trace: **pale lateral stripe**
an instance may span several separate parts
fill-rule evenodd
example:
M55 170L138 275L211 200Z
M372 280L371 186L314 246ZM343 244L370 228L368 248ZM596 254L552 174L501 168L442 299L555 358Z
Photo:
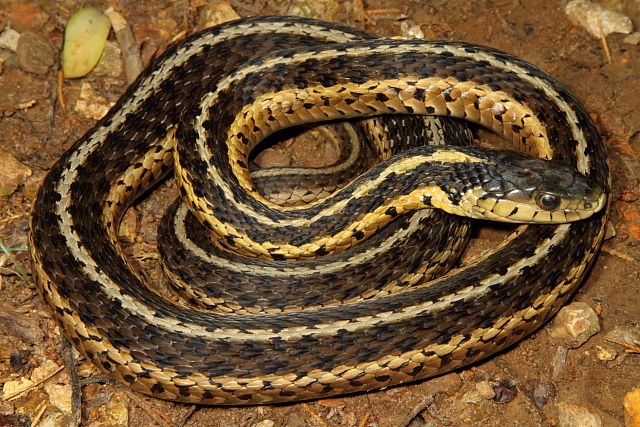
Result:
M108 293L109 297L117 297L121 299L123 307L134 312L147 321L166 328L173 328L189 336L196 336L242 342L248 339L255 341L268 341L275 338L280 338L284 340L297 339L314 335L318 333L323 335L335 333L342 329L352 332L370 327L381 321L388 323L399 322L422 314L438 312L463 300L476 299L490 291L490 287L496 283L511 279L519 275L522 268L535 265L546 257L550 247L560 244L567 236L569 224L558 225L558 230L552 238L539 245L532 257L521 259L509 267L506 274L502 275L496 274L483 280L480 286L473 288L467 288L446 296L437 302L427 301L407 308L397 313L384 312L371 316L358 317L349 321L338 321L331 323L314 325L318 330L301 327L286 328L277 333L273 333L269 330L255 329L244 331L236 329L219 328L211 332L195 324L181 323L165 318L158 318L153 315L153 310L136 300L121 294L113 285ZM486 254L475 262L476 264L485 258ZM438 285L436 281L430 283L431 286ZM252 317L257 320L261 317L257 315ZM455 270L450 274L454 274L460 270Z
M489 291L491 286L499 282L503 282L517 277L520 273L522 268L535 265L546 257L550 248L559 244L566 238L569 230L569 225L563 224L557 227L557 231L552 237L539 245L536 249L533 256L521 259L510 266L504 275L495 274L483 280L479 287L462 289L455 293L447 295L437 302L427 301L407 308L397 313L386 312L378 313L374 316L359 317L348 322L340 321L327 324L320 323L316 325L322 335L336 333L340 330L346 330L352 332L362 329L368 328L379 321L387 323L394 323L429 313L435 313L453 305L460 301L478 299ZM284 329L276 334L263 330L252 330L244 337L256 341L268 341L274 338L278 337L284 340L296 339L315 335L314 330L292 328ZM229 338L242 340L243 332L238 333L234 332ZM444 278L451 276L462 269L455 269ZM437 286L437 280L430 283L431 286Z
M347 323L339 321L334 324L327 324L317 325L323 334L327 333L336 332L340 329L355 331L362 328L366 328L380 320L387 322L399 321L426 312L436 312L460 300L471 298L477 298L485 293L492 284L515 277L523 267L535 265L546 256L550 246L559 244L566 236L569 226L561 225L553 237L537 247L536 251L532 257L519 260L510 267L505 275L495 275L484 280L480 286L476 288L463 290L448 296L435 303L430 301L414 306L395 314L380 313L372 317L368 316L355 319ZM210 332L198 325L180 322L176 319L155 317L154 310L134 298L121 293L118 285L102 276L94 268L84 269L92 280L101 282L106 295L120 300L124 308L141 317L146 321L171 330L174 329L188 336L198 336L213 339L226 338L232 340L240 340L251 339L255 341L267 340L277 337L284 339L292 339L310 335L311 331L305 328L297 328L285 329L276 334L268 330L251 330L246 332L235 329L220 329ZM86 259L90 267L98 267L92 260ZM481 262L488 254L477 259L476 264ZM429 285L436 285L435 281Z
M121 110L114 115L111 128L102 126L89 138L86 144L78 149L70 158L68 171L61 178L56 189L63 197L56 210L63 222L61 228L64 235L71 244L71 253L86 263L84 270L88 277L99 282L107 296L121 300L124 308L138 314L150 323L154 323L169 330L175 330L188 336L200 336L214 338L221 338L229 334L229 338L249 339L269 339L276 336L289 338L307 335L309 331L305 333L284 331L278 334L274 334L267 331L253 331L248 334L235 330L221 330L210 333L196 325L185 325L175 320L155 318L153 310L136 300L121 294L119 286L98 273L99 267L83 249L76 233L63 224L73 224L72 218L67 214L70 203L70 197L64 197L76 177L77 168L95 148L97 143L103 140L110 130L119 127L129 113L134 109L152 92L144 84L131 100L123 104ZM451 295L436 304L427 302L396 314L387 315L383 313L375 317L384 317L385 321L396 321L416 314L428 307L431 312L459 300L480 295L486 291L492 280L488 279L481 287L455 295ZM520 260L510 268L508 274L516 275L524 265L534 265L547 253L550 242L559 243L563 240L568 229L567 225L557 227L557 232L546 244L538 247L534 256ZM155 88L184 51L182 48L171 60L166 61L161 70L152 75L149 83ZM354 330L362 326L363 318L346 326L342 321L333 330L348 328ZM369 325L372 318L364 318L364 324ZM572 122L574 134L581 135ZM575 138L580 143L586 144L583 138ZM567 104L558 102L559 107ZM328 330L322 329L323 335ZM566 109L567 114L572 110ZM570 113L569 117L576 117ZM491 55L487 60L491 61Z
M220 171L208 161L214 156L206 143L207 137L203 124L210 119L210 106L215 103L220 93L226 90L236 82L242 80L250 74L257 73L270 69L275 65L284 63L291 65L301 63L313 58L319 60L331 58L336 56L337 50L329 48L320 52L304 52L295 54L289 58L275 56L263 62L259 66L253 65L240 68L234 73L220 80L217 85L216 90L205 95L200 103L200 114L196 116L194 125L197 130L196 146L195 151L201 161L205 162L209 167L206 178L217 183L224 193L227 200L232 201L239 210L246 211L250 210L248 205L235 200L229 184L220 179ZM406 53L407 49L414 45L399 45L392 48L390 45L383 45L376 48L351 48L341 51L340 54L360 55L364 53L371 53L382 52L390 54ZM424 49L417 50L427 53L442 53L444 49L424 45ZM268 218L253 212L254 215L262 221L273 226L273 222ZM206 202L210 211L212 207Z
M490 163L490 161L476 157L460 153L454 150L442 149L430 155L423 155L410 157L394 163L393 167L385 169L380 175L366 184L359 187L352 194L352 198L355 199L366 196L382 182L386 181L391 174L404 174L418 166L428 162L440 162L463 161L471 163ZM219 177L215 181L221 187L229 191L228 197L231 197L228 202L236 206L239 211L244 212L250 211L253 217L258 219L263 224L273 227L293 226L302 227L317 221L323 217L334 215L342 211L349 202L351 198L337 202L309 218L301 218L283 219L275 220L267 216L251 210L249 206L242 202L236 200L232 195L230 186ZM207 204L208 207L213 208L206 200L199 200ZM234 234L240 235L244 234L234 230Z
M305 277L320 273L328 273L334 271L340 271L352 265L358 265L368 260L376 257L381 253L388 251L400 239L404 238L419 226L419 222L432 215L433 210L423 209L418 215L413 217L406 230L402 230L387 239L379 245L346 261L328 263L323 265L321 269L303 268L294 264L286 264L279 268L267 267L261 267L261 272L276 277L290 277L291 269L295 269L296 276ZM236 262L211 255L187 237L185 227L185 218L189 210L183 203L174 218L173 222L175 233L186 249L194 255L211 264L235 273L256 273L256 266Z
M243 36L262 33L266 27L283 28L285 23L271 25L244 25L232 27L215 36L208 34L177 50L175 54L162 62L161 67L148 77L112 117L108 125L100 126L87 138L86 142L77 148L71 155L65 169L55 187L55 191L62 196L55 210L60 222L60 229L72 254L84 263L83 270L89 279L100 283L105 294L112 298L120 299L124 307L134 313L140 314L151 323L155 322L169 329L173 328L191 337L193 331L199 332L197 327L186 327L176 320L155 318L153 310L136 300L121 293L119 285L97 272L102 270L82 245L79 237L71 226L75 223L69 212L72 199L70 195L70 186L76 180L79 166L83 165L91 154L98 148L108 135L118 130L125 121L131 112L135 110L157 90L160 84L170 76L173 68L185 63L189 57L202 51L205 46L229 39L234 35ZM327 31L320 27L296 25L287 29L292 33L294 28L311 35L315 30L323 34L329 33L334 35L337 41L345 40L346 34L336 31Z
M531 74L524 68L512 63L506 63L498 60L494 56L487 52L478 51L476 56L483 59L494 65L515 71L520 79L527 82L533 86L542 90L567 117L567 121L577 143L575 153L577 160L577 168L580 173L585 174L589 172L590 162L589 156L584 155L588 142L582 130L579 126L578 120L574 109L564 101L560 94L547 84L546 80Z
M558 93L547 86L545 81L535 76L531 76L527 70L512 63L506 63L485 52L470 54L461 49L449 46L445 47L438 47L426 44L418 46L401 44L396 46L384 45L373 48L351 48L346 50L347 54L358 55L366 53L384 52L390 54L404 53L408 51L414 51L439 54L446 51L451 52L458 56L475 59L480 56L495 67L515 71L519 77L531 84L533 87L542 88L545 92L568 117L568 121L579 147L576 151L579 170L584 174L588 165L588 159L583 155L584 151L580 149L586 147L586 141L584 135L577 125L577 118L572 108L562 99ZM209 119L209 106L215 102L220 92L226 90L234 83L244 78L251 73L263 71L281 63L294 64L300 63L312 58L320 60L334 57L337 49L328 49L321 52L304 52L294 55L290 58L273 57L258 66L253 65L242 68L236 73L221 80L215 91L206 95L200 104L201 114L196 117L196 124L198 129L196 145L200 151L199 155L201 160L207 162L213 156L206 143L207 137L202 125ZM227 199L235 204L237 208L245 212L249 210L249 206L234 199L231 189L227 183L221 183L220 173L214 165L211 165L207 178L218 183L224 192ZM254 213L255 217L265 224L273 226L282 225L296 225L297 222L280 221L276 224L267 217Z

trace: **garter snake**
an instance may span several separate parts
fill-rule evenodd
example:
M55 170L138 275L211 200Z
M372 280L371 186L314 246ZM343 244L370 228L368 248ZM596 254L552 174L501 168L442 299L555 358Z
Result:
M170 48L141 75L103 120L72 146L50 170L35 201L31 221L30 245L34 270L41 293L74 345L100 368L132 389L165 399L214 404L250 404L307 399L384 387L435 375L482 359L516 342L539 327L573 294L591 265L603 238L610 178L600 137L584 108L564 87L540 70L519 59L493 49L461 43L399 40L364 40L372 37L342 26L294 17L256 17L226 24L203 31ZM278 208L254 193L245 160L252 145L279 128L297 123L392 113L448 115L474 121L502 135L518 149L569 164L604 191L596 200L580 203L598 213L566 224L524 225L486 254L438 279L372 300L287 312L231 315L189 308L161 298L132 270L118 243L117 226L124 210L134 199L172 169L175 139L179 140L176 172L193 213L217 236L220 250L237 249L270 262L340 252L402 213L431 204L430 196L401 196L404 204L390 205L370 191L372 182L384 188L390 176L415 178L414 169L433 161L450 166L464 158L475 164L493 164L473 148L461 154L445 147L402 157L391 170L383 164L360 180L360 194L350 185L310 207ZM511 204L502 204L479 196L481 210L508 218L526 215ZM551 223L555 218L557 200L543 195L536 201L544 209L527 215ZM487 188L518 198L529 189L511 188L489 180ZM443 199L475 195L473 186L453 186ZM350 201L364 197L370 202L359 215ZM211 183L195 175L197 171L216 180Z

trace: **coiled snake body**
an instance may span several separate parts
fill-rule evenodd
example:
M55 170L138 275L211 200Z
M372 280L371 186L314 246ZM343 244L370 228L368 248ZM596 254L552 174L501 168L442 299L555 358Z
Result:
M366 39L371 36L338 25L294 17L258 17L213 27L172 47L143 73L105 118L69 149L50 171L35 202L31 222L31 252L40 290L75 346L102 369L135 390L165 399L215 404L248 404L299 400L372 389L428 377L479 360L514 343L540 326L572 295L592 263L603 237L609 176L601 139L585 110L567 90L543 72L521 60L492 49L460 43ZM161 298L132 270L117 241L118 224L123 211L136 197L170 170L177 138L177 175L191 210L218 239L214 244L220 251L237 250L240 257L258 256L256 271L270 271L260 263L339 254L402 214L440 204L452 212L476 198L474 215L529 222L575 221L564 224L522 226L489 253L433 282L422 282L369 299L364 297L343 303L253 312L251 307L234 315L187 308ZM520 150L569 164L589 179L575 178L579 201L560 201L552 194L484 180L495 162L480 149L420 148L388 161L330 197L304 208L279 208L255 194L246 165L248 153L261 139L279 129L294 124L381 114L421 114L448 115L473 121L496 131ZM435 163L447 166L469 164L477 183L459 186L453 180L417 179L417 170ZM383 186L393 202L382 198L375 186ZM405 184L386 185L392 174ZM502 154L507 165L521 156ZM511 175L498 165L497 174ZM429 186L436 194L421 192ZM522 199L537 199L529 206Z

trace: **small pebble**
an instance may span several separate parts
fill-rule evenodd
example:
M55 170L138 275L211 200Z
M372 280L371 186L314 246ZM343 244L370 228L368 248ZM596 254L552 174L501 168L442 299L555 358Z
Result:
M524 391L533 401L537 408L542 409L549 401L557 396L557 388L554 382L536 379L527 382L524 387Z
M478 383L477 383L475 387L478 392L482 398L487 399L493 399L496 395L496 393L492 384L488 381L482 381Z
M418 25L410 19L406 19L401 21L401 32L403 37L407 38L420 39L424 39L425 37L424 33L419 25Z
M558 379L562 377L566 367L567 361L568 349L563 346L558 346L554 355L551 361L552 367L552 379Z
M498 403L507 403L514 399L517 394L517 391L515 382L509 379L505 379L498 381L498 383L493 385L493 389L495 393L493 400Z
M566 6L565 11L572 23L586 29L593 37L598 38L613 33L623 33L627 34L631 32L633 28L633 23L629 17L619 12L605 8L599 4L586 0L572 0Z
M460 372L460 377L462 381L470 381L474 379L476 373L476 369L474 368L470 368L472 369L467 369Z
M87 425L102 425L125 426L130 425L129 414L129 399L125 391L115 391L105 403L95 407L88 408ZM89 396L94 399L101 399L97 396Z
M627 343L633 345L635 341L640 341L640 335L636 329L616 327L610 331L605 334L605 339L610 339Z
M635 388L635 389L627 393L624 397L623 403L624 407L625 415L625 427L640 427L640 388Z
M433 396L441 392L449 395L453 395L459 390L462 385L462 381L460 377L457 373L451 373L445 375L439 376L428 381L422 382L420 388L425 396Z
M556 317L551 328L548 329L550 336L561 345L571 348L578 348L583 344L592 336L600 331L599 319L593 309L585 303L579 302L574 302L562 308Z
M123 64L121 56L121 51L117 43L109 40L107 40L104 47L104 50L97 64L93 70L97 75L104 75L115 78L121 76L123 69Z
M487 400L476 390L471 390L467 392L459 399L463 402L469 404L479 404L485 400Z
M15 53L9 50L0 48L0 74L4 73L4 69L18 69L18 64L17 57ZM6 111L2 113L6 115L11 115L11 112L6 112Z
M57 384L48 382L44 384L44 389L49 396L49 400L51 404L62 412L68 415L72 413L72 389L70 384Z
M201 8L197 28L200 30L232 20L239 19L240 17L234 9L225 0L220 2L209 2Z
M80 95L77 101L74 109L82 116L86 118L92 118L99 121L108 111L112 104L106 99L97 93L89 83L83 83L81 86Z
M55 52L45 38L36 32L30 31L25 31L19 38L16 52L19 66L23 70L32 73L41 75L46 74L55 61Z
M595 354L598 359L602 361L610 361L614 360L617 356L617 351L609 347L604 347L598 345L594 347Z
M604 427L602 419L595 409L583 404L571 404L564 402L560 402L558 405L558 427Z
M0 149L0 196L12 194L17 188L21 184L32 174L31 169L19 162L18 159L8 152Z
M34 4L23 2L9 2L6 10L4 14L8 17L10 27L20 32L39 27L43 25L48 21L49 17L40 7Z
M636 45L640 44L640 32L634 32L624 37L623 42L629 44Z
M11 28L7 28L0 33L0 49L6 49L14 52L17 50L18 42L20 35L18 32Z

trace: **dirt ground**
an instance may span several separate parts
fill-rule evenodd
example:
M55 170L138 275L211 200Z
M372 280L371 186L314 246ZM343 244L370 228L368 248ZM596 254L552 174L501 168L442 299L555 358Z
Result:
M454 426L623 425L623 399L626 393L640 386L640 356L604 339L623 332L640 340L640 96L640 46L622 41L625 36L617 33L605 38L612 58L609 64L601 42L570 22L564 12L565 1L535 0L442 0L422 1L379 0L231 1L231 6L241 16L295 12L348 24L385 36L401 35L408 29L421 29L425 38L463 41L487 45L515 54L551 73L583 102L605 136L613 177L611 228L598 260L574 301L585 303L598 314L601 331L580 347L568 350L549 337L550 324L507 351L481 363L441 377L376 392L298 404L230 408L187 406L138 395L102 376L81 360L76 361L83 389L83 425L288 426ZM77 0L20 2L0 0L0 29L10 23L18 32L33 31L49 43L55 61L41 72L26 72L9 49L0 51L0 154L14 156L25 171L16 188L0 196L0 238L17 262L0 253L0 385L25 378L34 379L34 370L45 365L61 367L66 364L60 333L34 286L18 275L20 266L30 274L29 256L26 250L30 203L46 171L68 146L96 122L79 105L83 99L101 108L116 100L126 87L125 77L118 69L62 82L63 106L56 80L65 24L73 12L88 4ZM206 0L95 1L89 4L102 9L114 5L130 24L146 60L172 40L194 31ZM15 399L0 398L0 425L68 425L71 419L67 409L71 379L66 369ZM152 280L161 278L158 267L144 255L155 251L155 230L163 210L175 193L173 182L169 182L134 208L126 220L122 238L133 243L126 246ZM640 2L612 0L605 4L625 13L640 26ZM479 247L488 247L495 232L482 230L476 233ZM491 399L491 389L500 393Z

